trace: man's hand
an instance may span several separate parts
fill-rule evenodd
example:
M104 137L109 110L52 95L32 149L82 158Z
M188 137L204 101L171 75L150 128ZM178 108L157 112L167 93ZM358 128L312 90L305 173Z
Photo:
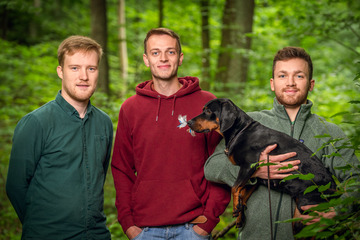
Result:
M333 208L329 211L325 213L323 212L314 211L319 215L317 216L304 215L300 214L297 216L295 217L302 218L303 220L307 220L310 219L310 221L305 224L308 225L312 224L316 222L319 222L321 217L330 219L336 216L336 213L334 209ZM305 205L307 206L302 206L301 209L305 211L313 207L315 207L318 205Z
M142 229L136 226L132 226L128 228L125 234L127 235L127 236L130 240L134 238L139 235L142 231Z
M282 179L292 174L288 174L288 173L298 169L296 165L300 164L300 160L294 160L282 163L281 162L286 160L292 157L296 156L296 152L289 152L291 153L287 153L279 155L275 155L269 156L269 161L270 163L274 163L277 165L270 165L269 167L270 171L269 175L270 179ZM260 166L252 176L253 177L258 177L264 179L268 179L268 171L267 166L262 166L261 168ZM260 154L259 161L266 161L263 163L267 163L267 156L271 151L275 149L277 145L275 143L274 145L270 145ZM279 168L286 167L290 164L294 166L291 168L283 169L279 170Z
M199 235L206 236L210 234L198 226L196 225L194 225L193 228L194 231Z

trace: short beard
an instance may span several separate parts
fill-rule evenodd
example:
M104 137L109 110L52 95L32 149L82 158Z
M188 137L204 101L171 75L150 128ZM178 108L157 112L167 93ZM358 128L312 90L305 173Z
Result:
M282 105L286 107L291 108L299 107L303 104L307 103L307 98L308 94L305 94L305 96L299 99L296 99L289 101L284 100L280 95L280 97L276 96L277 101Z

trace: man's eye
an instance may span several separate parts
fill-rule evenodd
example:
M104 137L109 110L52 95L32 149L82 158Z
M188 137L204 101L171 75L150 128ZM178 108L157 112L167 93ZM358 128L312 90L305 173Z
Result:
M285 75L283 74L278 76L280 78L285 78Z
M90 66L89 71L93 72L96 71L97 68L93 67L91 67Z
M172 55L176 54L176 52L174 51L169 51L169 54Z
M297 78L304 78L304 76L302 75L297 75Z
M157 52L154 52L150 53L154 56L156 56L160 54Z
M75 71L78 70L78 67L71 67L71 70Z

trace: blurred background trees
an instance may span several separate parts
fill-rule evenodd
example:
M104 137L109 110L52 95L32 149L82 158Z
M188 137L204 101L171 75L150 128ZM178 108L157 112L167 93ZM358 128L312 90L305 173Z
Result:
M295 1L279 0L161 0L153 1L131 0L55 0L51 1L39 0L0 0L0 201L0 235L2 239L20 239L21 226L5 194L5 182L13 132L16 124L22 116L54 98L61 85L60 79L56 75L58 45L67 36L76 34L91 36L103 46L105 52L101 67L99 87L91 101L110 115L116 128L118 112L122 102L134 93L135 85L151 78L150 72L142 62L143 40L148 30L161 26L171 28L181 36L184 55L183 65L179 69L179 76L198 76L203 89L213 92L216 96L230 98L245 111L252 111L271 108L274 95L269 88L272 66L272 60L277 50L286 46L299 46L305 48L311 55L314 65L315 90L308 96L314 103L314 112L339 125L351 139L355 146L359 146L360 141L359 116L359 79L357 75L360 71L360 2L348 0L299 0ZM117 222L114 204L115 195L110 171L105 188L105 210L108 217L108 223L115 240L124 238L121 228ZM217 230L232 222L230 208L222 218ZM236 231L232 230L226 237L235 240Z

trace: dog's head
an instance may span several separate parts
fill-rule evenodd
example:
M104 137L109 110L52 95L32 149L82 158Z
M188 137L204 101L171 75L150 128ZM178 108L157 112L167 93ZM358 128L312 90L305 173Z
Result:
M188 121L188 126L196 132L201 133L205 132L216 131L222 135L224 132L232 127L235 121L237 114L236 106L234 104L231 100L223 98L218 98L220 99L215 99L211 100L205 105L201 114Z

